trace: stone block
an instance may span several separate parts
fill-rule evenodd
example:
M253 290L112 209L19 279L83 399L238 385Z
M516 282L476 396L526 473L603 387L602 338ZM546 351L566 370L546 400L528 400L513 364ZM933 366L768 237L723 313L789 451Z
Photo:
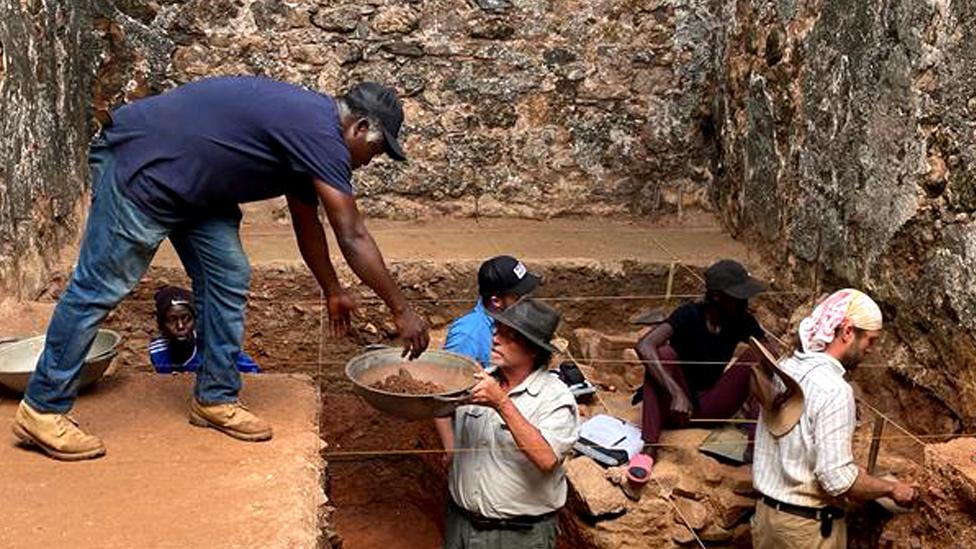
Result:
M312 16L312 24L319 28L330 32L349 33L357 29L361 16L359 9L353 6L341 6L333 8L319 10Z
M699 532L699 538L706 543L729 543L733 538L733 533L730 531L715 524L712 524L701 532Z
M504 18L494 17L478 17L470 19L467 24L469 37L476 38L496 40L504 40L512 37L515 33L515 27Z
M482 10L491 12L502 11L509 8L513 5L510 0L473 0Z
M418 43L414 42L400 41L396 41L383 44L382 50L393 55L407 57L420 57L424 55L423 47Z
M628 501L620 489L609 481L606 477L606 471L589 457L577 457L567 462L565 466L570 489L577 495L585 513L593 518L619 515L626 511Z
M729 491L719 489L709 494L709 499L716 511L717 524L724 528L731 528L740 523L745 516L754 510L755 506L755 500L750 498L738 495Z
M704 504L694 500L676 496L673 500L675 504L676 510L674 514L674 521L679 524L684 524L697 531L703 529L711 522L710 511Z
M416 10L410 7L400 6L396 6L385 9L374 16L370 27L375 31L384 34L407 34L417 29L419 22L419 16Z
M672 532L672 540L679 545L691 545L696 543L695 535L686 525L680 525Z

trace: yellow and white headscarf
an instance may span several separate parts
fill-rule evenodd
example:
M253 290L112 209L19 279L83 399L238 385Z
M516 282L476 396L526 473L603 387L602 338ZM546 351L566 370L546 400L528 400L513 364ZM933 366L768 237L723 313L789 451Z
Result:
M846 324L865 330L881 330L883 322L880 309L875 301L861 291L853 289L843 289L832 294L817 305L812 314L802 321L799 328L800 341L805 352L822 352L834 338L836 329Z

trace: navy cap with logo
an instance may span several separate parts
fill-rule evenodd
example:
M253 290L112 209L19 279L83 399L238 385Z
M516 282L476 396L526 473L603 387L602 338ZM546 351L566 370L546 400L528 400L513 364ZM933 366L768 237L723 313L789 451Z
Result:
M380 122L385 144L385 151L393 159L399 161L405 161L406 157L398 141L399 132L403 122L404 117L402 105L396 93L393 89L374 82L362 82L349 90L343 97L350 109L354 112L374 117Z
M734 298L748 300L766 289L766 284L750 276L747 270L738 262L728 259L717 261L705 271L706 287L708 291L720 291Z
M478 273L479 294L483 297L494 295L512 294L523 296L533 291L540 283L540 277L528 272L522 261L510 256L498 256L485 261L481 266Z

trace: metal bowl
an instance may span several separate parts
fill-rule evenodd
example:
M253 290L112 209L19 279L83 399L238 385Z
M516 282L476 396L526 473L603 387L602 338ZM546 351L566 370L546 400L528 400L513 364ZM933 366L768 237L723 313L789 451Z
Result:
M426 351L412 362L401 357L402 350L397 348L387 348L367 352L351 359L346 365L346 375L353 383L355 392L375 408L385 413L402 418L415 420L446 416L470 398L469 391L476 383L474 374L483 370L475 361L467 357L447 351L435 350ZM399 372L400 367L406 369L417 380L435 383L446 388L442 393L420 395L396 393L381 390L369 386Z
M45 336L36 336L0 346L0 383L13 391L23 393L34 370L44 347ZM100 329L84 362L81 374L80 388L83 389L93 384L101 378L117 354L116 348L121 340L120 334L111 330Z

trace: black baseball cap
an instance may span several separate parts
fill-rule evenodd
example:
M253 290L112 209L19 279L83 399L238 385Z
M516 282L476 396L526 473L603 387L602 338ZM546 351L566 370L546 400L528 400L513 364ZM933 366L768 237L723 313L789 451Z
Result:
M367 81L356 85L345 93L343 97L350 109L355 112L373 116L380 121L385 143L385 151L393 159L399 161L405 161L406 157L398 141L398 136L404 117L402 103L393 89L374 82Z
M742 265L734 260L726 259L719 261L708 268L705 273L706 287L708 291L720 291L734 298L747 300L764 291L767 287L764 283L752 277Z
M535 274L529 273L523 263L514 257L502 255L494 257L484 262L479 269L478 278L479 293L482 297L486 296L507 294L511 293L520 296L524 296L530 293L539 285L541 278Z

